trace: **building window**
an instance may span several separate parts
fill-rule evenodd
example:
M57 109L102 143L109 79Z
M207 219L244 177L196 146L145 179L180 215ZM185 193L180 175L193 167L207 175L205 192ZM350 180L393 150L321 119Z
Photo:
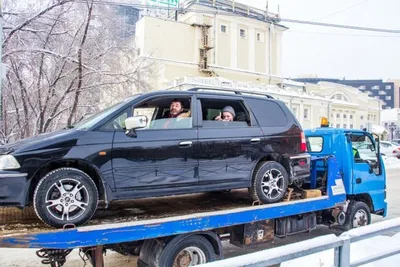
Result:
M345 114L343 114L343 118L346 119L347 117L347 115Z
M365 117L361 116L360 119L363 120L364 118Z
M373 90L379 90L379 85L375 85L370 88Z
M385 100L391 100L391 96L387 96L386 95Z
M363 130L364 128L364 126L362 125L360 125L360 129Z
M222 24L221 23L220 28L221 33L227 33L227 25Z
M343 124L343 128L347 128L347 124Z
M377 94L382 95L386 95L386 92L384 91L379 91L379 93Z
M243 38L247 38L247 31L244 29L240 29L240 37Z
M385 88L387 90L391 90L392 88L390 85L386 85Z
M296 118L297 116L297 109L298 108L294 107L293 106L292 111L295 116Z
M336 118L340 118L340 114L338 112L336 115Z
M336 124L336 128L340 128L340 124Z
M304 119L308 119L309 118L308 109L309 108L305 108L304 111Z
M353 129L353 124L350 124L350 127L348 128Z
M369 122L370 118L370 115L368 114L367 119Z
M350 119L353 119L353 115L350 115Z
M367 88L363 85L361 86L359 86L360 91L361 90L365 90Z
M258 42L264 42L264 34L260 32L257 32L256 34L256 38Z

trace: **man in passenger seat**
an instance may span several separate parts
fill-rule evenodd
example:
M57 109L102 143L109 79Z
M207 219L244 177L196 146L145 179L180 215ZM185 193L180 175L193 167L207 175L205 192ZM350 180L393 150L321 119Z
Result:
M220 121L233 121L235 117L235 110L230 106L225 106L222 110L221 114L215 118L215 120Z

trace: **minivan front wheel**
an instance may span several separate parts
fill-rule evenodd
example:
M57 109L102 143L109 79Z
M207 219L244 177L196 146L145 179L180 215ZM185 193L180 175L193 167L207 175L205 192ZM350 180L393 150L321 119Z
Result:
M98 202L98 193L97 188L94 182L86 173L74 168L60 168L48 173L38 184L35 189L33 200L34 208L37 215L42 221L51 226L60 228L67 224L71 224L77 226L84 224L93 216L96 210Z
M252 184L250 191L251 196L254 201L259 201L264 204L276 203L280 201L285 197L288 186L288 175L286 170L280 163L273 161L263 162L257 169L253 177Z

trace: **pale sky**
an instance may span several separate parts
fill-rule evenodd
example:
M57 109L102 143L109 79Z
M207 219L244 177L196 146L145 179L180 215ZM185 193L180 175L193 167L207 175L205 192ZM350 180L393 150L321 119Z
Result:
M281 23L290 28L283 33L282 75L293 78L311 74L320 77L355 79L400 79L400 34L396 34L349 30L288 23ZM269 0L269 8L270 12L276 12L279 3L281 17L285 18L323 22L327 23L342 24L375 28L382 28L400 30L400 0ZM237 0L241 2L260 8L265 8L266 0Z

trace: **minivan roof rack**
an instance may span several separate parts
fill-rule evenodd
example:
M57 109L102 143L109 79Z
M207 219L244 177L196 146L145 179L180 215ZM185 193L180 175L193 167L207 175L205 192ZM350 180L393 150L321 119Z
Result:
M264 96L271 99L273 99L275 98L270 95L266 94L262 92L259 92L251 90L243 90L224 88L216 88L198 87L194 87L196 88L191 88L187 90L190 91L199 91L203 90L210 91L222 92L220 91L227 92L232 92L238 95L248 94L252 95L251 94L259 96Z

